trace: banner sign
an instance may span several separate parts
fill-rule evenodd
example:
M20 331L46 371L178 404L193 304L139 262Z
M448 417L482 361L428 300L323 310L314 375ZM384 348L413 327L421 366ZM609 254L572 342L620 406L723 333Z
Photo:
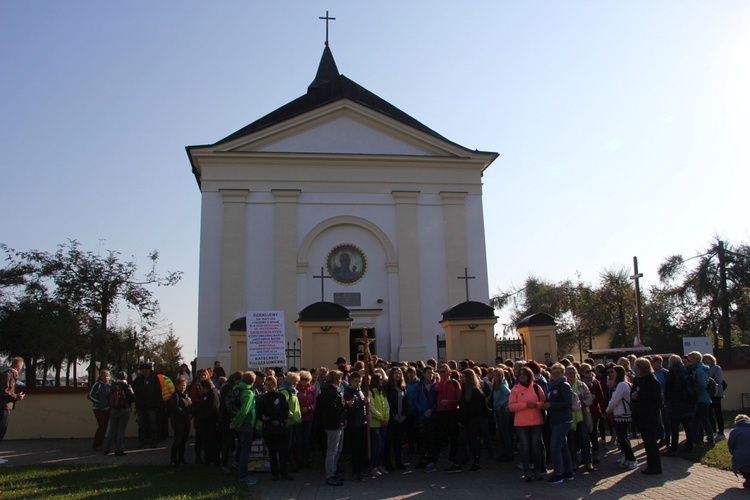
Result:
M257 368L266 367L286 367L286 361L284 319L284 311L248 311L246 316L247 334L248 366Z

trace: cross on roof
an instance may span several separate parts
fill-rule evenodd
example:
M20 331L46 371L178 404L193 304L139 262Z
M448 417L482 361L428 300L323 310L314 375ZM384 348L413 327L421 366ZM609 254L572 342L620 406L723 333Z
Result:
M320 275L314 275L313 278L320 279L321 281L321 302L325 302L324 295L324 280L327 279L332 279L332 276L328 276L324 275L324 267L321 267Z
M329 18L329 13L330 12L326 11L326 16L324 17L319 17L320 20L325 20L326 22L326 38L325 45L328 46L329 44L329 21L332 20L336 20L336 18L330 17Z
M468 303L469 299L469 289L468 280L471 279L476 279L476 277L474 276L468 276L468 270L469 269L465 268L464 276L460 276L456 279L461 279L465 280L466 294L466 300Z

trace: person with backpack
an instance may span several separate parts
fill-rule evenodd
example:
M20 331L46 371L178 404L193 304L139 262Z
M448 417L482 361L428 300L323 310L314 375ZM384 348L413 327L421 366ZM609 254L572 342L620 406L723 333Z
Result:
M92 385L87 397L93 404L93 410L97 423L97 428L95 433L92 447L93 451L103 451L102 445L105 437L110 416L109 405L108 398L111 390L110 377L110 372L107 370L101 370L97 381Z
M708 376L715 381L716 387L714 392L710 393L712 402L709 412L710 421L715 433L715 441L720 441L726 439L724 432L724 422L722 410L722 400L724 397L724 391L727 385L723 378L723 370L716 362L716 358L710 354L703 354L703 362L708 368Z
M681 423L685 431L686 439L684 450L689 453L692 451L694 442L692 421L694 413L697 390L694 386L695 379L690 376L687 369L684 365L681 357L673 354L669 359L668 372L665 387L665 399L669 410L671 435L669 448L662 453L663 456L677 456L679 449L679 428Z
M123 370L115 375L108 398L109 412L109 431L102 447L104 455L108 455L114 442L114 456L121 456L125 455L123 448L125 434L132 411L131 406L135 399L133 390L128 383L127 375Z
M653 368L650 361L645 358L637 358L634 365L636 375L631 393L632 411L632 421L642 438L647 459L647 467L640 472L648 475L661 474L662 470L657 435L659 418L662 406L662 400L661 387L653 372Z
M556 362L550 369L550 379L546 396L546 402L542 404L542 408L548 411L548 419L550 423L551 431L550 445L554 468L552 476L547 480L547 484L558 484L564 481L573 480L572 458L570 454L567 438L573 422L573 410L574 394L565 377L565 365Z
M242 374L241 380L230 392L227 396L228 411L231 419L230 428L237 432L239 445L238 473L240 482L248 485L257 484L257 479L249 475L248 469L249 457L252 445L255 422L255 394L252 388L256 378L254 371L247 371Z
M263 436L269 456L272 477L274 481L280 479L288 480L294 479L288 473L288 452L286 428L289 416L289 406L285 395L278 390L277 379L273 376L266 376L265 383L266 392L256 401L256 416L262 423Z
M694 436L696 440L695 444L699 446L703 445L702 435L705 434L707 443L709 447L714 447L714 432L709 419L709 410L711 403L711 396L708 392L709 379L708 368L702 361L702 354L696 350L688 354L689 365L688 370L691 376L694 377L697 383L697 396L695 404L694 420L693 424L696 430Z
M300 426L302 422L302 417L301 410L296 388L300 380L300 376L298 372L289 372L284 379L279 388L279 392L283 394L287 400L289 408L289 414L286 425L287 440L288 466L289 472L295 472L299 470L299 465L302 461L300 453Z
M171 451L171 466L188 465L185 459L185 449L190 430L191 406L191 400L187 394L188 380L183 377L179 377L175 386L175 390L172 394L167 402L167 410L171 423L174 436Z
M627 375L624 367L620 365L616 365L612 369L615 373L615 389L613 393L606 409L606 413L612 415L614 419L617 437L617 441L624 455L617 461L618 465L632 469L637 468L638 464L633 452L628 433L628 428L632 422L631 399L631 385L626 379Z
M543 480L546 469L544 452L542 448L542 430L545 417L541 406L546 400L545 392L539 385L534 382L534 375L530 368L525 366L520 368L517 377L517 381L511 389L508 401L508 410L514 414L513 423L518 439L521 461L524 474L523 479L527 482L531 482L534 478L531 471L533 466L536 480Z
M239 405L239 399L236 406L229 399L233 395L232 390L241 380L243 373L239 371L235 371L229 375L227 379L222 385L219 391L220 404L219 411L218 430L220 442L220 461L223 472L227 474L231 473L230 466L230 457L235 450L236 434L234 430L230 428L231 420L234 411L235 415Z

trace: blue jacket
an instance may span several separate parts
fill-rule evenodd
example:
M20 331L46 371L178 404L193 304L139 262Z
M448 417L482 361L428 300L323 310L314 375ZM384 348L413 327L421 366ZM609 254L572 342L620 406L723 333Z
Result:
M415 406L420 421L437 419L437 393L434 382L428 390L425 385L424 382L420 382L415 391ZM431 415L427 418L424 414L427 409L432 411Z
M729 451L732 455L732 468L736 471L743 467L750 466L750 421L743 419L738 421L734 429L731 431L727 442Z
M562 378L550 380L548 385L547 400L550 404L548 411L548 418L551 425L572 422L573 418L572 410L573 396L572 389L563 376Z
M666 396L665 395L666 385L666 381L668 374L668 370L662 367L661 369L654 372L654 375L661 386L662 397Z
M708 381L708 368L701 362L695 365L691 365L689 369L691 376L695 376L698 383L697 402L701 403L710 404L711 402L711 398L706 388Z

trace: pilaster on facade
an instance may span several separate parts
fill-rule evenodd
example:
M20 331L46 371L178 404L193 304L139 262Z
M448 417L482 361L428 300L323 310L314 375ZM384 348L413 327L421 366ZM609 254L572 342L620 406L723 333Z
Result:
M246 305L245 294L245 278L246 272L245 265L246 241L246 201L249 193L248 189L220 189L223 206L222 228L221 297L221 349L229 349L229 337L223 332L236 317L237 311L243 311Z
M457 278L464 275L464 271L468 266L467 235L465 202L468 192L455 192L443 191L439 193L443 208L443 221L446 258L447 286L449 304L446 306L452 306L470 299L466 297L466 284Z
M298 209L297 200L302 190L288 189L275 189L270 191L273 195L275 207L274 214L274 263L275 269L274 298L275 309L284 311L285 323L285 332L287 339L294 339L298 336L295 324L297 312L297 289L296 285L297 261L297 246Z

